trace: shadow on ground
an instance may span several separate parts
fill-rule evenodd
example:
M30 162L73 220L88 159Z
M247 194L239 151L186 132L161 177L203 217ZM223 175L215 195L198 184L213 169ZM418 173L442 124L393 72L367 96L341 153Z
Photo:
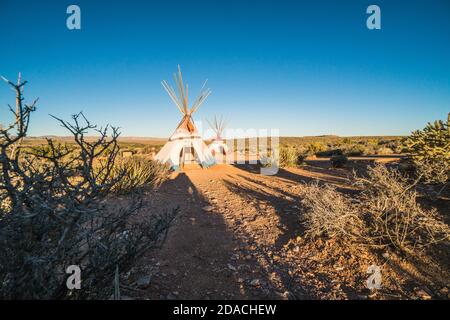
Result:
M170 230L165 243L161 249L145 258L143 262L155 265L159 268L152 277L151 284L145 292L145 297L153 299L242 299L261 298L260 294L249 289L249 285L240 279L241 273L237 264L232 262L238 249L247 245L238 241L226 224L222 215L214 210L212 205L196 188L185 173L179 173L176 178L166 183L160 188L159 197L166 198L158 206L180 205L180 213ZM249 272L258 268L256 260L246 261Z

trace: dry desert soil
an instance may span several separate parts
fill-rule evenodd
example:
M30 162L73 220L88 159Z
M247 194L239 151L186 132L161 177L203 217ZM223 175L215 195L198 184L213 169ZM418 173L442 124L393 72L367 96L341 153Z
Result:
M426 261L412 263L407 259L388 252L374 252L366 248L352 248L340 245L331 239L312 241L304 238L301 220L301 198L298 194L304 184L315 180L335 185L341 192L354 193L348 179L354 170L372 163L374 159L356 159L350 168L342 169L330 168L326 161L317 161L300 168L286 170L281 168L276 176L262 176L257 165L218 165L205 170L198 168L186 168L184 172L173 173L157 192L152 193L150 211L159 211L179 206L180 210L161 248L151 251L123 278L127 285L122 294L125 298L142 299L411 299L448 298L448 269L442 267L442 263ZM370 265L381 266L382 289L374 292L366 288L368 276L367 270ZM376 160L385 162L396 161L395 157Z

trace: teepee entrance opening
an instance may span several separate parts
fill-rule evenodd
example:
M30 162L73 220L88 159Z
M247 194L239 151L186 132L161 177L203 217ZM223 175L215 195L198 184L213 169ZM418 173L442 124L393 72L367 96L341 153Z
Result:
M224 155L224 156L226 155L226 151L224 147L222 146L218 146L216 150L214 149L211 150L212 155L215 156L216 154L219 155Z
M191 146L189 147L184 147L184 155L185 153L184 159L184 163L187 164L193 164L198 163L198 157L196 156L194 148Z

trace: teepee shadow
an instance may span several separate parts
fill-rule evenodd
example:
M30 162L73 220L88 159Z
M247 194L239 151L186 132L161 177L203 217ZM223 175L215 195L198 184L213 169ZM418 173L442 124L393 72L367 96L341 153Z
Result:
M159 267L153 279L154 286L150 286L146 293L151 299L250 299L260 297L245 286L241 278L248 272L252 271L252 267L243 267L235 261L236 251L245 245L236 238L228 227L221 213L217 212L213 203L209 202L197 189L185 173L178 173L174 179L163 185L160 192L166 196L166 204L180 205L180 212L169 232L165 244L148 259ZM258 263L254 261L248 263Z

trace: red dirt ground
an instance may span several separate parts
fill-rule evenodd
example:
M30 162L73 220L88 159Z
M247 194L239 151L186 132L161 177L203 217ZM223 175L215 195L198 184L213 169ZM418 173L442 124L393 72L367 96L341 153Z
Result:
M354 192L347 182L352 169L368 165L354 162L351 169L333 169L317 159L301 169L281 169L276 176L260 176L258 167L250 165L235 166L229 165L217 165L206 170L192 168L180 173L173 173L171 177L152 197L152 210L159 211L177 206L181 209L162 248L154 251L145 256L126 278L130 289L125 294L133 298L148 299L377 299L411 298L415 299L448 298L448 269L429 261L422 268L392 254L375 253L365 249L343 247L330 240L309 241L302 237L302 226L299 221L301 200L298 194L303 183L316 180L336 185L343 192ZM367 269L371 264L381 266L383 278L382 289L375 293L366 289ZM430 278L431 269L433 273L432 282ZM381 159L388 162L393 159Z

